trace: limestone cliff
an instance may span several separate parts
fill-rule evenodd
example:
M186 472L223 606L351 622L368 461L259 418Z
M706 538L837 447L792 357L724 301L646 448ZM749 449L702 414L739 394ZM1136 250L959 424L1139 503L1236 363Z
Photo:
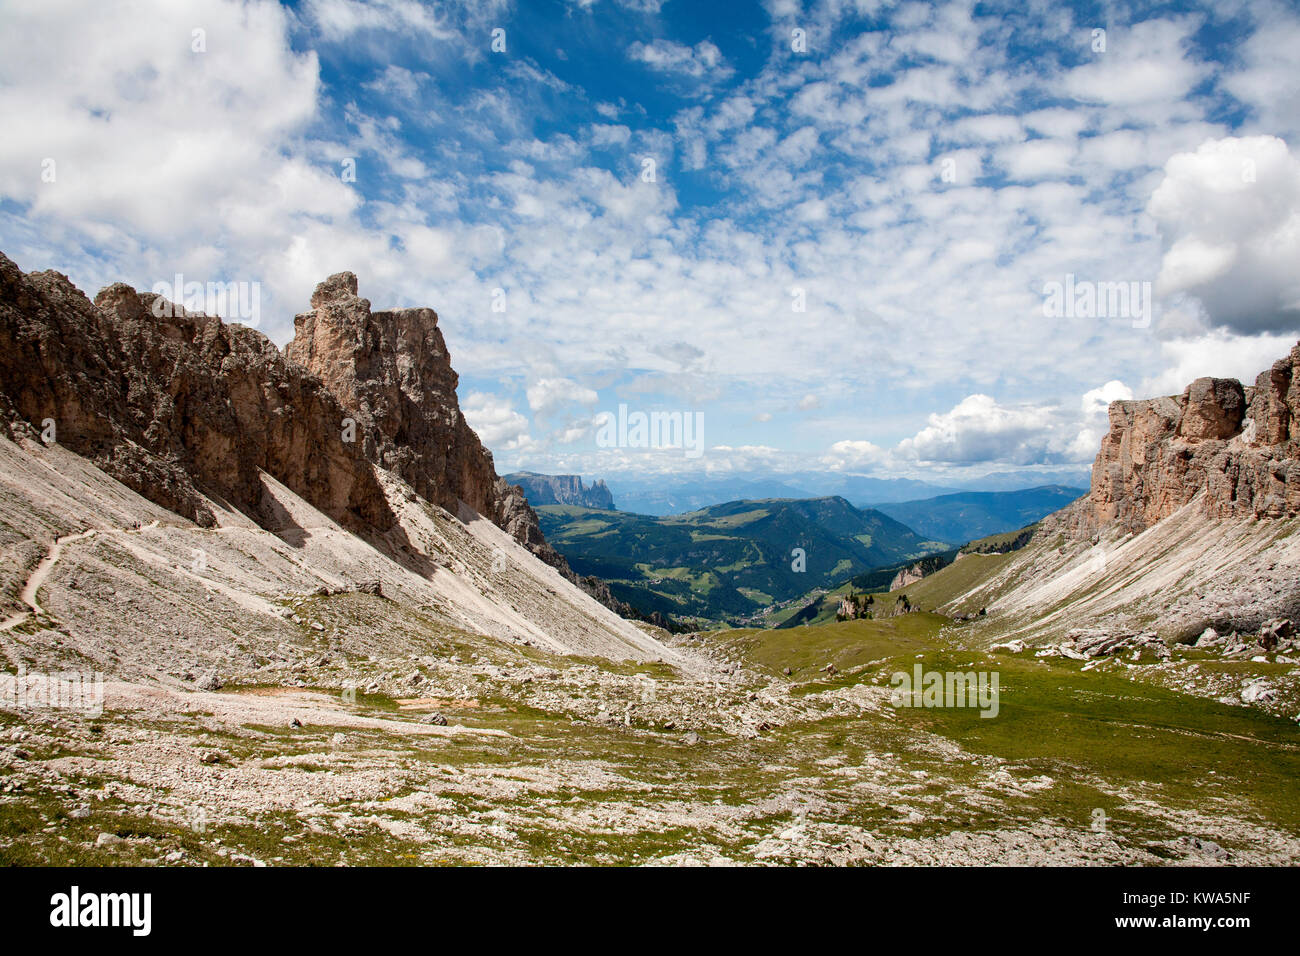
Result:
M523 492L496 476L492 459L458 409L456 377L432 309L407 309L372 313L351 273L336 274L319 285L285 354L256 330L167 305L120 282L101 291L93 302L57 271L26 274L0 253L0 428L37 437L51 425L50 439L80 454L144 497L203 526L214 522L206 499L220 498L257 520L262 506L259 471L266 472L332 518L355 530L386 532L394 520L372 467L377 465L402 477L423 497L459 515L461 502L488 518L537 555L613 607L608 590L579 580L546 541Z
M268 473L348 527L386 528L392 516L370 464L341 438L344 410L315 376L286 359L266 337L251 329L172 309L152 310L155 297L117 283L102 290L94 303L57 271L26 274L0 253L0 427L50 439L87 458L110 475L157 504L206 527L214 521L204 496L221 498L250 515L258 514L262 493L258 470Z
M353 437L367 459L405 479L423 497L457 514L460 500L495 523L547 562L567 573L567 564L544 540L536 516L523 494L496 474L491 453L485 449L459 409L456 391L458 382L434 309L414 308L372 312L369 300L358 296L358 277L347 272L333 275L318 285L311 299L312 310L295 316L295 336L285 350L289 360L317 375L355 423Z
M1093 466L1090 494L1045 523L1050 532L1060 527L1086 536L1113 524L1132 532L1141 531L1192 502L1208 517L1276 518L1300 515L1300 344L1258 377L1252 388L1232 379L1198 378L1179 396L1112 403L1109 409L1110 427Z
M555 505L571 505L604 510L614 510L615 506L611 492L603 480L597 480L590 486L586 486L579 475L546 475L529 472L519 472L506 476L506 480L521 487L532 506Z

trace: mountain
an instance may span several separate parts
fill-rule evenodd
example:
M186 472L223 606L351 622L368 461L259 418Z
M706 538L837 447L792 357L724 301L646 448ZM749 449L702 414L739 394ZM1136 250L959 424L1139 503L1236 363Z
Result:
M109 673L184 657L208 667L240 672L263 651L228 661L230 639L260 648L313 636L282 616L282 595L370 589L394 634L424 626L439 635L461 630L557 650L645 659L663 658L665 649L578 588L618 606L598 582L580 580L546 541L524 496L494 473L492 457L466 423L455 398L456 378L432 309L371 312L351 273L334 275L318 286L284 354L260 332L182 309L154 295L114 283L90 300L61 273L25 273L0 254L0 430L4 472L1 596L19 620L47 621L36 601L55 607L71 644ZM31 583L63 549L69 537L87 536L88 580L115 582L96 593L146 592L146 612L121 621L112 601L92 601L73 579ZM341 622L330 633L364 642L370 629Z
M989 616L977 629L989 641L1012 638L1033 644L1056 642L1081 629L1130 634L1145 630L1174 641L1193 641L1206 630L1250 637L1240 650L1246 659L1273 645L1262 629L1274 626L1288 631L1300 614L1300 352L1300 343L1247 387L1233 379L1197 378L1180 395L1110 404L1110 427L1093 465L1091 492L1044 519L1027 546L1005 555L971 554L907 589L915 602L955 615L986 607ZM1243 661L1240 669L1254 679L1274 672L1254 673ZM1263 643L1254 651L1245 650L1257 633Z
M581 477L576 475L545 475L529 472L518 472L506 476L505 481L522 488L529 502L534 508L543 505L565 504L604 510L615 510L613 498L604 480L597 480L589 487L584 486Z
M1089 469L1086 464L1059 468L994 472L975 478L952 479L951 484L955 486L951 491L1012 491L1049 485L1058 485L1068 487L1086 487L1089 479Z
M754 474L679 480L660 477L641 479L628 477L611 479L611 488L624 510L650 515L682 514L724 502L773 498L811 498L840 496L860 507L870 507L872 503L898 501L935 495L960 489L940 486L912 479L888 479L832 473L797 472L777 475Z
M877 504L922 498L958 491L962 489L909 478L880 478L829 472L825 473L802 473L797 476L798 481L818 496L838 495L847 499L859 508L873 507Z
M827 472L760 473L691 479L618 477L609 479L610 488L623 510L650 515L679 514L727 501L769 498L810 498L840 496L859 508L918 501L963 492L986 492L1027 490L1052 485L1076 487L1087 483L1087 468L1082 467L1044 472L1024 471L991 474L975 479L949 480L939 483L907 478L883 478Z
M598 576L609 583L613 595L642 611L710 621L749 619L770 607L871 568L920 556L942 548L879 511L856 509L841 497L807 499L764 499L727 502L681 515L652 516L560 506L541 506L538 511L544 533L578 573Z
M1192 504L1203 515L1218 518L1278 518L1295 516L1300 510L1300 350L1298 344L1288 355L1260 374L1251 388L1233 379L1201 378L1190 384L1180 396L1112 403L1109 409L1109 429L1093 467L1091 493L1079 503L1067 524L1084 534L1113 525L1136 533Z
M1086 489L1050 485L1042 487L1005 492L964 492L915 501L879 505L878 509L927 537L958 544L1024 527L1057 510L1087 493Z
M520 492L498 478L473 433L464 431L434 314L371 313L346 274L327 281L284 352L255 332L201 315L159 314L157 300L114 285L91 302L58 273L24 274L0 257L0 716L4 865L781 864L1044 863L1296 865L1296 650L1290 619L1300 608L1300 519L1294 506L1293 357L1260 389L1212 384L1152 406L1115 407L1091 495L1046 518L1030 537L1013 532L952 556L951 563L837 623L838 597L821 603L808 627L719 629L676 635L624 620L579 588ZM737 619L756 618L760 585L787 594L791 614L840 574L860 574L884 591L904 568L930 569L950 556L916 557L931 545L886 514L829 498L725 502L686 516L658 517L546 505L540 522L628 575L623 591L690 612L741 598ZM946 700L896 696L897 678L942 673ZM1108 831L1088 827L1099 809L1117 821Z
M677 480L657 478L652 480L629 478L611 479L611 489L624 510L639 514L657 516L683 514L720 503L737 500L792 497L816 497L810 493L782 479L757 477L751 478L729 477L724 479Z

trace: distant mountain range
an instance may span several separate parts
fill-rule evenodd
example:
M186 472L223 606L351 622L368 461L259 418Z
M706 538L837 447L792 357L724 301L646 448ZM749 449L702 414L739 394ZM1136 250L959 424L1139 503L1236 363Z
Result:
M741 500L718 504L682 515L656 516L597 510L568 505L544 505L537 508L545 536L579 574L597 576L607 581L614 596L646 613L659 612L678 618L740 622L819 587L832 587L857 573L945 549L945 544L928 540L879 510L856 508L840 496L822 498Z
M623 510L650 515L682 514L727 501L775 498L811 498L840 496L857 506L914 499L961 490L911 479L882 479L860 476L801 474L779 476L732 476L679 481L661 478L647 479L611 479L611 488Z
M609 487L621 510L651 515L681 514L727 501L769 498L808 498L840 496L859 508L919 500L956 493L1010 491L1054 485L1087 488L1090 474L1086 468L1071 468L1048 472L1023 471L991 474L974 479L937 483L907 478L882 478L834 473L801 472L775 475L759 473L685 479L658 476L650 478L607 477Z
M584 485L581 477L577 475L547 475L528 472L519 472L504 476L506 481L522 488L527 499L534 508L545 505L572 505L605 510L615 510L614 500L604 481L598 479L589 487Z
M912 501L880 504L878 510L905 524L922 536L955 544L962 544L975 539L1024 527L1062 508L1086 493L1088 489L1048 485L1042 487L1002 492L965 492Z

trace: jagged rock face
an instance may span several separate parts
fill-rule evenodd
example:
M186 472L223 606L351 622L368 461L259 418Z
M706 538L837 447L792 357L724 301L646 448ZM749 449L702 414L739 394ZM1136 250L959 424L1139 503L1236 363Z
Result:
M1188 439L1228 439L1240 432L1246 405L1244 390L1239 382L1234 379L1198 378L1184 393L1183 414L1176 431L1180 437Z
M313 310L295 317L295 337L285 350L290 360L318 375L356 423L356 438L366 457L408 481L419 495L456 513L459 498L481 513L491 514L496 478L491 459L460 413L455 392L458 378L452 367L433 309L406 309L372 313L369 301L357 296L357 278L352 273L340 273L319 284L311 299Z
M550 505L572 505L605 510L614 510L614 501L611 493L603 480L597 480L589 487L585 486L579 475L545 475L528 472L521 472L507 476L507 480L522 487L530 503L535 506Z
M0 411L11 436L52 419L56 441L91 460L104 471L156 503L204 526L214 523L202 494L219 496L254 517L261 506L261 468L347 526L386 527L392 519L370 463L340 439L343 408L312 374L287 361L260 332L175 308L153 310L156 297L117 283L107 288L92 302L63 275L55 272L25 274L0 253Z
M1126 531L1140 531L1194 501L1210 517L1282 517L1300 514L1300 423L1300 384L1296 380L1300 343L1288 355L1259 376L1253 388L1244 388L1236 380L1203 378L1191 383L1181 396L1112 403L1109 409L1110 427L1093 466L1091 495L1066 509L1052 525L1088 535L1115 522Z
M494 522L548 563L567 571L567 563L545 543L538 520L521 491L496 476L492 456L460 413L456 392L459 377L452 368L436 312L426 307L372 312L368 300L358 296L357 276L347 272L334 275L318 285L311 299L312 310L295 316L295 335L285 351L291 361L318 375L355 423L355 439L365 457L409 482L418 494L456 514L461 500Z
M920 581L927 575L922 565L917 564L899 571L891 581L889 591L895 591Z

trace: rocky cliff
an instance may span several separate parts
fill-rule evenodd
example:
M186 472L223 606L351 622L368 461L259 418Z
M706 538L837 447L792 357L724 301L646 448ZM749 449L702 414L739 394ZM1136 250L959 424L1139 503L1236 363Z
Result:
M295 316L295 336L285 350L289 360L317 375L344 409L353 426L352 436L366 458L408 481L421 496L457 514L460 500L490 519L547 562L567 573L567 563L544 540L536 515L521 491L496 475L491 453L485 449L459 409L456 391L458 381L433 309L416 308L371 312L369 300L358 296L357 276L339 272L318 285L311 299L312 310Z
M73 450L148 499L205 527L214 522L206 499L216 497L255 517L263 496L258 470L267 472L338 521L350 527L387 528L392 518L370 464L342 439L343 408L315 376L291 362L261 333L211 317L152 307L156 298L117 283L102 290L93 304L64 274L48 271L26 275L0 253L0 415L11 438L21 432Z
M1136 533L1192 503L1208 517L1275 518L1296 516L1300 509L1300 344L1247 387L1232 379L1198 378L1179 396L1112 403L1109 409L1110 427L1093 466L1090 494L1044 524L1052 532L1061 527L1084 536L1111 525Z
M548 545L522 492L496 475L491 457L458 409L456 378L433 310L409 309L372 313L351 272L334 275L319 285L285 354L258 331L159 302L158 297L117 283L101 291L93 302L57 271L26 274L0 253L0 416L8 433L47 438L73 450L150 500L205 527L214 521L207 500L216 497L260 521L262 490L259 471L269 474L326 514L351 529L386 532L394 519L376 478L375 465L401 476L422 496L457 515L462 501L512 535L529 550L576 581L563 558Z
M593 509L614 510L614 501L611 493L603 480L597 480L589 487L585 486L579 475L546 475L528 472L520 472L506 476L506 480L521 487L530 504L536 507L546 505L574 505Z

